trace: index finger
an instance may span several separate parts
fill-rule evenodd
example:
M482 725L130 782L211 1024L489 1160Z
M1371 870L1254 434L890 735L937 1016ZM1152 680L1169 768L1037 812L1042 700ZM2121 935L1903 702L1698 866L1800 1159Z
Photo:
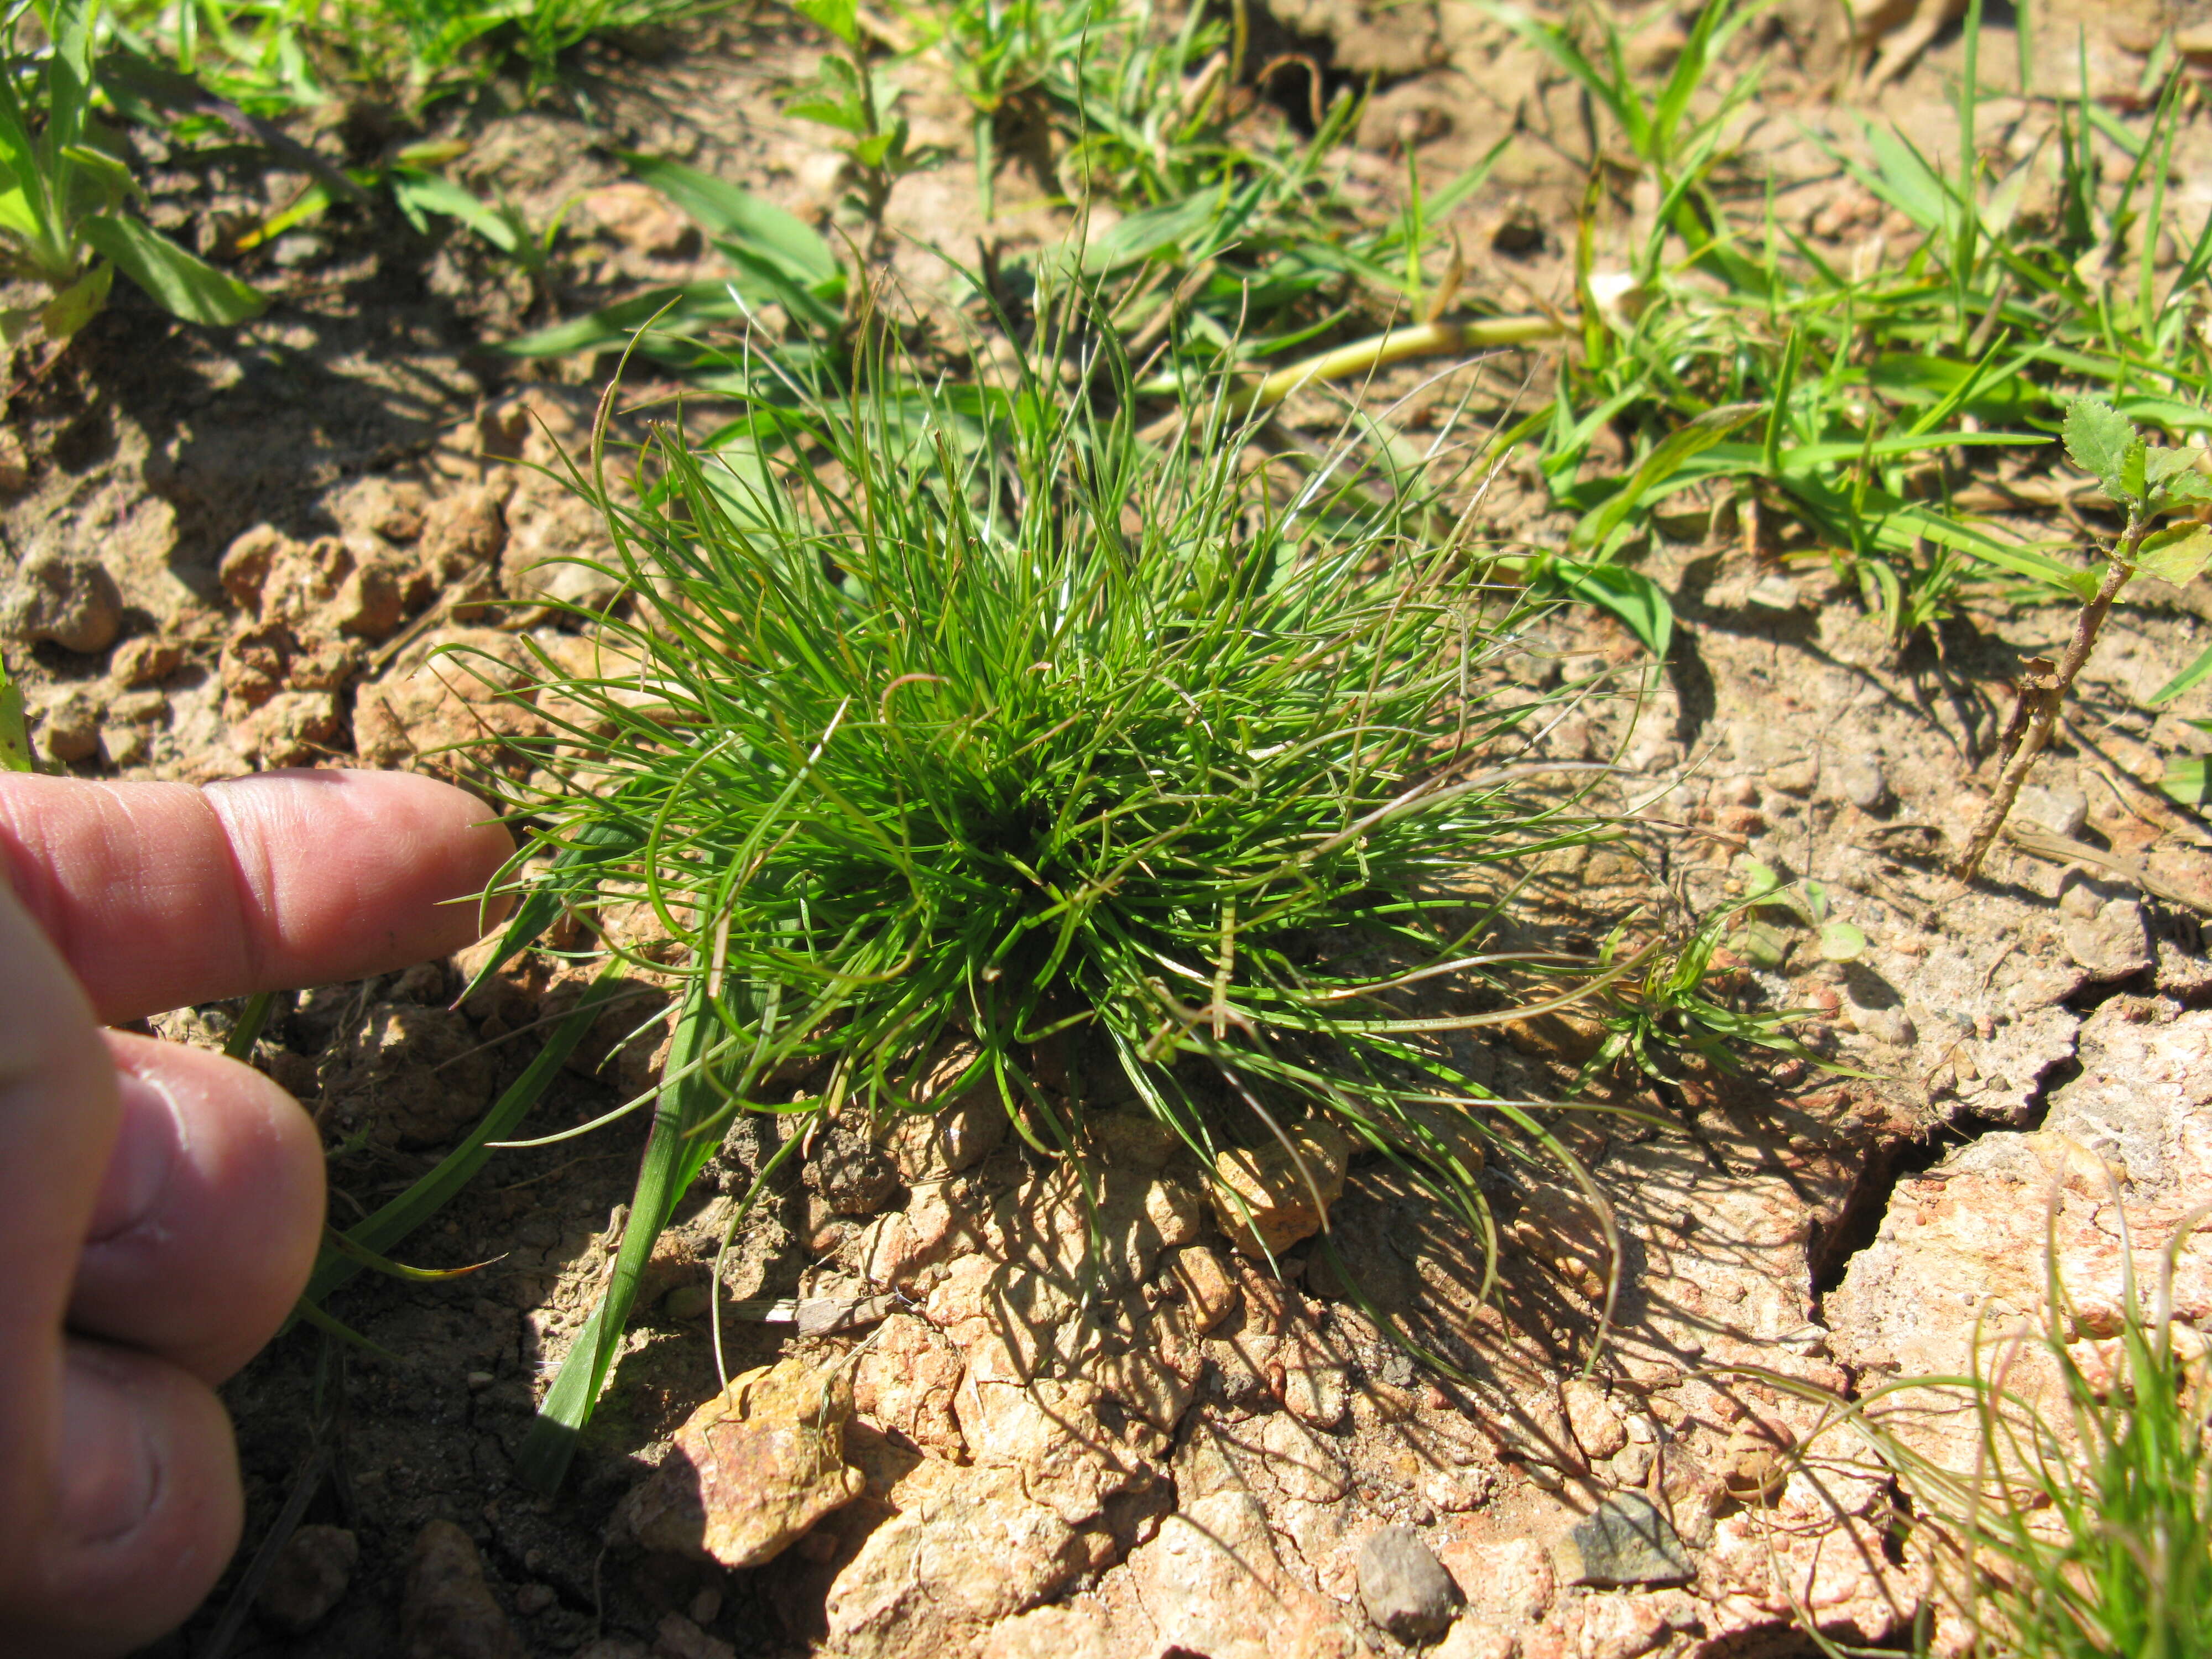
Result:
M104 783L13 775L0 776L0 860L24 906L68 963L103 1023L117 1023L191 1003L358 978L452 952L480 936L479 895L513 848L510 837L472 795L430 778L404 774L317 770L270 773L201 788L171 783Z

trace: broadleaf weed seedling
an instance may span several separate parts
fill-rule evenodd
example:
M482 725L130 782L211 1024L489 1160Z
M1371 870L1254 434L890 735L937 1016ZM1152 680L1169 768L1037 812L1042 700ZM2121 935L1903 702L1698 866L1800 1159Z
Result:
M96 113L92 53L100 0L52 0L36 13L47 39L42 52L25 52L19 39L28 3L12 8L0 30L0 274L41 282L52 291L45 305L0 313L0 343L11 345L36 332L55 341L67 340L100 311L118 270L171 313L188 322L231 325L258 314L266 302L255 289L203 261L122 209L140 190L125 163L105 146Z
M500 955L526 946L556 913L644 902L656 920L650 940L605 940L618 957L641 950L678 988L670 1054L645 1162L605 1300L572 1350L520 1461L532 1480L556 1482L613 1361L651 1244L736 1114L860 1115L878 1127L931 1109L915 1084L951 1056L958 1089L988 1089L1033 1157L1068 1158L1102 1102L1152 1114L1207 1167L1238 1146L1281 1145L1311 1115L1400 1165L1476 1236L1492 1236L1478 1173L1485 1155L1572 1160L1528 1104L1486 1096L1432 1043L1605 988L1589 963L1486 944L1516 860L1613 834L1571 786L1544 793L1528 738L1571 690L1528 693L1490 665L1540 608L1522 587L1487 585L1473 550L1431 538L1426 499L1379 491L1354 444L1310 472L1254 459L1217 378L1184 441L1160 449L1139 439L1119 340L1085 309L1047 328L1082 356L1096 400L1064 393L1043 344L1003 385L935 386L884 362L830 397L793 377L780 399L750 404L735 441L703 453L672 422L654 431L622 485L607 471L605 428L575 482L605 514L623 600L594 617L602 678L544 668L542 707L577 710L526 750L548 783L514 802L534 833L508 876L523 904Z

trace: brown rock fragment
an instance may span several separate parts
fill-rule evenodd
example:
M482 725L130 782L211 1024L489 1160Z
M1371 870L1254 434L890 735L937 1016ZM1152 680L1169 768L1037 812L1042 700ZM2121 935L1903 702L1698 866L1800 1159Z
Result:
M1589 1378L1577 1376L1565 1381L1560 1389L1562 1404L1572 1437L1587 1458L1594 1462L1612 1456L1628 1443L1625 1423L1611 1403L1602 1385Z
M176 673L183 665L185 656L182 647L174 641L155 635L145 635L126 641L116 650L110 665L114 682L127 690L155 685Z

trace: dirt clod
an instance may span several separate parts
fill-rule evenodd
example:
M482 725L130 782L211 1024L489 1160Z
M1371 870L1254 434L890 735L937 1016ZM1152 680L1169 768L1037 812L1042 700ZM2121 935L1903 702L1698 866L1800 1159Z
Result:
M104 565L88 556L49 552L25 562L0 616L6 634L27 643L51 642L82 655L104 652L119 635L123 618L123 599L116 582Z
M401 1617L407 1659L529 1659L527 1651L487 1585L476 1544L458 1525L447 1521L433 1521L422 1528L410 1555Z
M287 1633L301 1635L321 1621L345 1595L360 1555L360 1545L354 1532L337 1526L313 1524L299 1527L283 1544L255 1602L256 1611L264 1620Z

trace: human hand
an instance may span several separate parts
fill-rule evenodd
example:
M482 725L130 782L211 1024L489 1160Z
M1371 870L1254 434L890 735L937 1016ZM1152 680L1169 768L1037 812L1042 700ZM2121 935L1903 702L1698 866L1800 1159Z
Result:
M219 1055L99 1028L189 1004L361 977L451 952L478 936L477 894L511 849L509 839L464 792L417 775L322 771L271 774L205 788L0 775L0 1659L88 1659L126 1653L180 1623L213 1585L234 1551L242 1521L233 1431L213 1389L268 1340L295 1300L317 1252L324 1212L324 1158L313 1125L289 1097L262 1074Z

